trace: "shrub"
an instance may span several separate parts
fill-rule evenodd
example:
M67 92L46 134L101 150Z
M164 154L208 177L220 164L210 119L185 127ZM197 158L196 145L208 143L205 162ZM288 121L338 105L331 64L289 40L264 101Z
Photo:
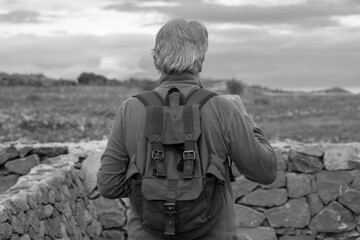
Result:
M239 81L234 79L234 78L232 79L227 81L226 83L227 89L230 94L242 94L244 90L244 84L239 79Z

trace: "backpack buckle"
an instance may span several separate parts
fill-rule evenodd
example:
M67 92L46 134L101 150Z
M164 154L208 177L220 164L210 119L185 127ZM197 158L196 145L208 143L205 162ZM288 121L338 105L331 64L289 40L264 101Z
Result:
M188 151L184 151L183 154L183 159L186 160L195 160L195 151L193 150L186 150Z
M176 214L176 204L174 203L166 203L164 204L165 210L165 214L169 215L173 215Z
M152 159L156 160L160 160L164 159L164 155L163 151L159 150L153 150L152 153Z

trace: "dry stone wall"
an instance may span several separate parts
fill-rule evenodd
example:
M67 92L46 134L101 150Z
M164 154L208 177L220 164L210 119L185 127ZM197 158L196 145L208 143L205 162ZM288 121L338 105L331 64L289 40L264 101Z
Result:
M11 239L31 240L54 239L74 239L78 240L83 239L126 239L126 215L128 207L126 200L108 200L100 197L96 191L91 193L87 187L92 184L89 175L94 172L82 170L83 163L91 159L99 159L101 152L93 149L104 149L104 143L93 142L89 144L81 144L62 147L56 146L42 146L41 149L53 152L61 148L66 149L67 154L63 154L56 156L49 154L39 154L40 146L33 148L31 156L36 152L39 161L26 174L19 177L15 185L6 190L0 191L0 240ZM8 171L1 178L14 174L12 170L7 166L3 172ZM10 152L20 152L23 146L19 147L11 146ZM8 158L7 163L16 162L19 156ZM5 147L2 157L7 156L9 147Z
M234 193L236 200L235 208L237 213L239 228L239 235L246 239L277 239L284 240L295 239L325 239L329 240L342 239L360 239L360 159L360 143L351 143L347 144L330 144L326 145L316 144L305 145L297 144L274 144L278 161L278 172L276 181L270 185L261 185L249 181L241 175L233 185Z
M278 161L278 173L276 181L270 185L262 185L249 181L244 177L239 175L233 185L239 229L238 234L242 239L253 240L291 240L324 239L328 240L347 239L360 240L360 143L338 144L314 144L306 145L295 143L274 143ZM0 239L123 239L127 238L126 227L127 217L130 213L128 199L107 200L99 196L96 185L96 172L100 164L100 157L106 143L104 141L79 144L67 144L68 152L55 157L38 156L37 165L26 174L19 177L15 185L0 193ZM12 154L25 146L15 146L11 151L6 152L7 156ZM12 157L12 162L20 157Z

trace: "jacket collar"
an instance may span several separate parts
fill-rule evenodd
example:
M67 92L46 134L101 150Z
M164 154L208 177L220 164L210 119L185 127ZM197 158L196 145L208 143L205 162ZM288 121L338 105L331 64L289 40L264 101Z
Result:
M176 74L167 74L163 73L158 81L157 86L158 87L166 87L181 84L185 84L196 85L201 88L203 88L203 87L200 81L199 76L189 72L182 72L184 73Z

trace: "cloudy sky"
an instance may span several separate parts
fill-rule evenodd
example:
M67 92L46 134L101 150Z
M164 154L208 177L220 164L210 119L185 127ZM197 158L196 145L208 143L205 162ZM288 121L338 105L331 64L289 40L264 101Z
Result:
M257 84L278 88L324 88L338 86L360 89L360 0L189 0L154 1L142 0L78 0L74 1L54 0L0 0L0 72L16 73L43 73L51 77L75 79L82 71L92 72L124 80L130 76L158 78L158 74L154 68L150 52L154 45L155 34L166 21L175 17L181 17L202 22L209 30L209 48L203 68L202 78L240 79L249 84Z

